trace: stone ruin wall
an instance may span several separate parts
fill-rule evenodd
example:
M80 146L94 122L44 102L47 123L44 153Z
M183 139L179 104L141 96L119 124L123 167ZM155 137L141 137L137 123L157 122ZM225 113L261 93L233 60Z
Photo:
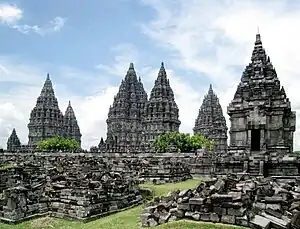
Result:
M85 220L107 214L138 204L143 199L136 185L135 179L129 179L121 173L113 172L110 168L110 164L104 161L99 157L86 157L82 155L46 155L35 153L37 154L17 155L13 156L5 155L1 155L1 166L0 173L1 177L0 214L2 221L9 222L17 222L24 219L39 215L49 214L56 217Z
M126 153L84 153L44 152L40 153L18 152L9 152L5 151L0 153L0 216L10 221L17 221L34 215L45 214L51 214L58 217L71 218L84 220L129 206L136 204L141 200L141 196L135 185L140 182L151 181L158 184L183 181L192 177L208 177L233 173L242 174L250 163L247 158L231 154L226 157L203 151L195 153L144 153L140 154ZM294 176L299 176L299 163L293 156L286 159L279 159L271 164L266 163L264 167L268 174L281 177L285 175Z
M205 221L209 222L230 224L254 228L267 229L273 228L288 229L300 229L300 179L283 180L272 178L252 178L249 176L245 175L240 178L233 176L226 176L221 178L199 183L195 189L191 189L171 192L165 197L157 197L153 201L146 204L141 216L142 226L147 227L154 226L181 219L190 219L198 221Z
M67 153L61 152L57 153L51 152L36 153L28 152L0 152L0 169L2 165L10 165L16 163L33 160L32 158L65 158L70 156L72 157L76 155L90 160L100 160L107 164L110 172L117 172L128 178L134 178L141 182L148 181L152 181L160 183L167 183L183 181L190 178L190 175L194 177L209 177L217 175L236 174L248 172L251 175L259 175L259 168L261 161L251 157L237 150L231 150L230 153L214 153L208 152L201 150L196 152L184 153L155 153L151 152L139 153L123 153L117 152L103 153L97 152ZM299 176L300 166L300 157L293 155L288 155L280 157L265 157L263 164L264 173L260 175L271 176Z

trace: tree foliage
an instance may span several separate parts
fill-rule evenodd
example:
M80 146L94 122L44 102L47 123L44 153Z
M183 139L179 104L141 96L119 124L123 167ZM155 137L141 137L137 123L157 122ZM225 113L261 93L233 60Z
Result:
M154 145L155 149L160 152L166 152L167 148L172 144L182 152L187 152L199 149L205 149L209 151L211 151L213 146L213 142L198 134L191 136L187 133L172 132L170 133L162 134L155 140Z
M41 141L39 144L37 148L39 150L75 150L80 149L80 145L75 139L71 139L62 137L54 137L49 139Z

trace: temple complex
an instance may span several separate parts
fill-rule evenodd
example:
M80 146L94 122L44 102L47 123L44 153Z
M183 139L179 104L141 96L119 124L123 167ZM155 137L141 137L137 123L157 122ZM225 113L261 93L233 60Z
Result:
M42 89L40 95L37 100L36 105L32 110L30 116L30 121L28 125L29 133L29 139L28 146L36 146L40 141L48 139L54 137L58 136L73 137L80 142L81 135L77 123L74 112L70 105L67 109L65 118L60 110L58 105L58 101L55 95L51 80L48 73L46 80Z
M291 109L291 104L278 78L274 68L262 45L260 34L257 34L251 61L245 68L233 99L227 108L227 112L230 118L230 144L227 148L227 131L226 122L217 96L210 85L208 92L205 96L195 123L194 132L214 141L213 153L194 141L196 147L188 152L181 152L173 143L166 152L158 152L148 146L161 134L180 130L179 111L163 62L148 101L142 82L131 63L108 112L106 142L102 137L98 146L92 147L89 152L83 150L64 152L57 150L37 152L34 147L42 140L57 136L63 136L76 139L81 144L81 132L70 101L64 115L59 108L49 75L30 115L28 146L23 148L14 128L7 142L7 150L0 149L0 222L15 223L42 216L47 216L78 220L85 222L145 203L141 216L140 226L153 226L181 219L231 224L254 228L265 228L300 229L300 156L293 152L293 135L296 123L296 114ZM137 186L143 182L152 182L158 184L176 182L197 177L208 177L207 181L202 181L193 189L172 191L165 197L154 197L150 189ZM148 197L154 200L149 202Z
M214 92L211 84L207 93L204 98L201 106L199 110L198 116L195 122L195 127L193 128L194 134L199 134L214 142L214 151L225 151L227 148L227 129L225 117L224 117L221 105L220 106L219 100L217 96Z
M264 163L270 163L270 161L278 161L279 158L293 152L293 134L295 130L295 121L296 117L295 112L291 111L291 105L289 100L286 95L284 88L280 86L280 82L277 76L275 69L272 64L263 47L260 34L257 34L254 48L251 59L251 63L247 65L242 75L241 80L237 88L234 98L229 105L227 111L231 121L230 134L230 144L229 149L233 152L243 152L250 160L249 169L256 170L260 169L260 173L262 173Z
M142 135L143 130L142 125L142 118L145 104L147 101L147 94L144 89L143 85L140 78L138 80L134 67L133 63L131 63L128 70L124 80L122 80L119 90L117 94L114 98L112 106L110 106L108 115L107 124L107 135L106 144L108 148L115 146L123 146L121 147L133 146L131 147L139 146L143 140Z
M9 138L8 137L7 146L7 150L12 151L14 151L20 148L21 147L21 143L16 133L16 131L14 127L13 130Z
M79 125L78 125L74 110L73 109L71 105L71 104L70 100L64 116L63 118L64 130L64 136L68 138L72 138L76 140L80 145L81 143L81 136Z
M177 105L175 101L174 94L167 77L166 71L164 67L164 63L161 63L161 67L159 71L158 76L152 89L149 100L145 105L143 122L144 134L144 138L145 142L151 142L155 140L157 136L161 134L170 132L179 131L179 127L181 123L179 120L179 110Z

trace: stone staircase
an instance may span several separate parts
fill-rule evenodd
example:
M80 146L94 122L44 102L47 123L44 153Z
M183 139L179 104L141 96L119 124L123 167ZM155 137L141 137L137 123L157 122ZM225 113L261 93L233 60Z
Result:
M253 175L257 176L259 175L260 165L260 161L264 161L265 157L263 153L259 151L255 152L257 151L253 151L252 150L251 155L249 158L250 162L249 160L249 164L248 171L250 175Z

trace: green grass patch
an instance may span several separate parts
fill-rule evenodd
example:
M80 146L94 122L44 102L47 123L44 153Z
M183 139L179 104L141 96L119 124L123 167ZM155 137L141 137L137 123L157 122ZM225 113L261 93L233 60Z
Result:
M13 164L3 164L1 165L0 166L0 170L4 170L9 169L15 167Z
M86 223L83 223L75 221L70 221L66 220L47 217L32 220L15 225L0 224L0 229L35 229L42 228L49 229L53 228L64 229L140 229L140 214L142 210L143 206L141 204L140 206L105 217L97 220ZM180 220L180 221L168 223L154 228L161 229L191 229L195 228L208 229L243 229L235 226L209 223L189 221L190 220ZM140 185L141 187L148 188L152 190L154 195L157 196L165 195L171 191L181 189L185 189L194 188L200 181L200 179L192 179L184 182L160 185L155 185L148 183Z

